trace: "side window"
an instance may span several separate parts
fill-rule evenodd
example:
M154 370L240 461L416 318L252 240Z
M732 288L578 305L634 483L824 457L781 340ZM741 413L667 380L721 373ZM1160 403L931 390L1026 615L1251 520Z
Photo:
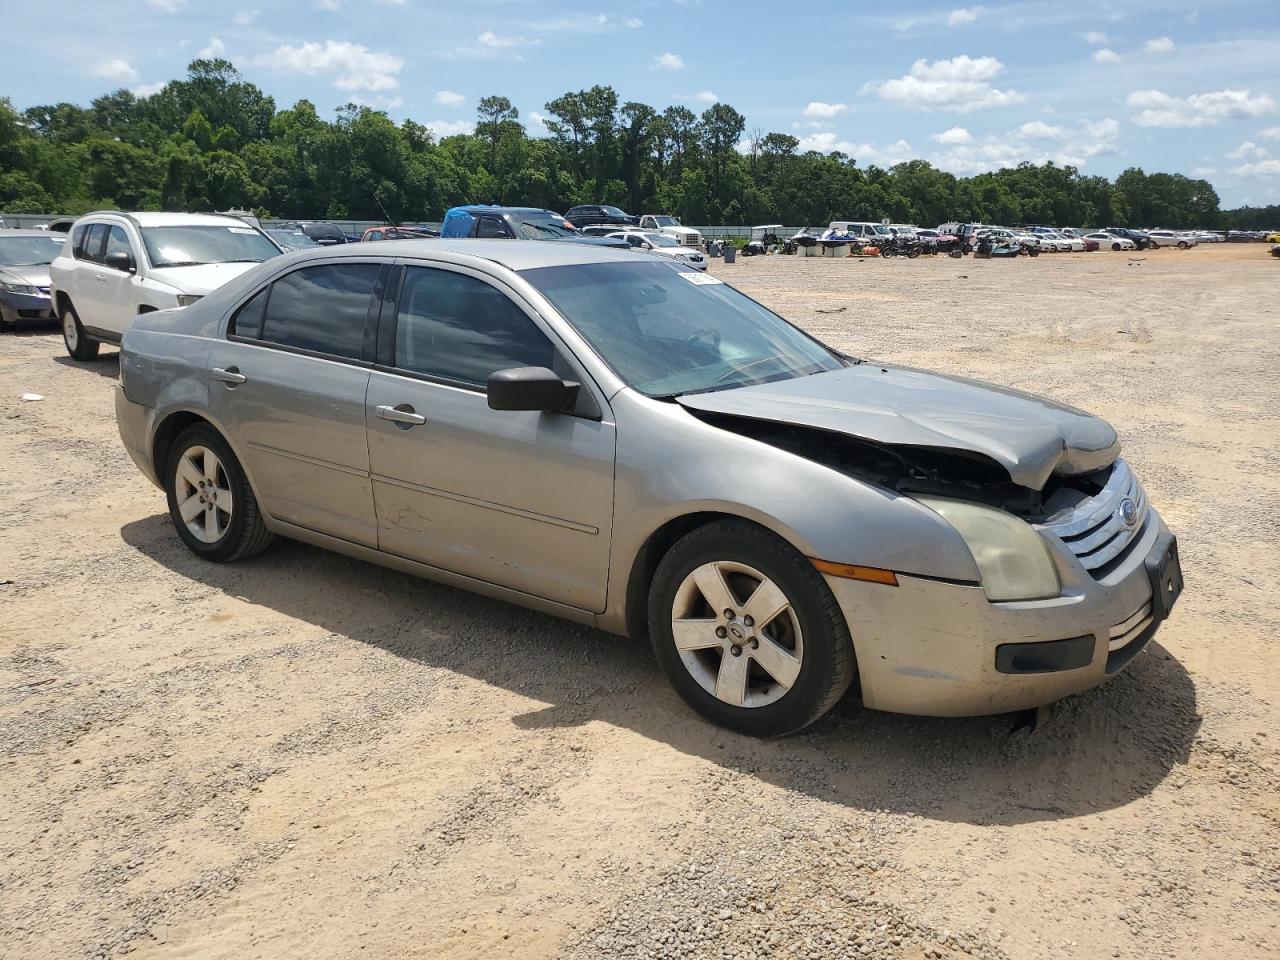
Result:
M84 257L84 249L89 231L89 225L79 225L74 228L72 232L72 246L73 256L78 259Z
M282 277L273 284L263 320L260 339L282 345L352 359L360 359L367 316L380 265L375 263L343 263L304 268Z
M550 341L512 300L495 287L470 276L432 268L407 267L400 297L396 328L395 365L402 369L483 387L491 373L506 368L531 366L552 367L555 350Z
M101 262L103 255L103 248L108 230L108 224L90 224L87 228L87 232L79 254L80 258L95 262Z
M136 256L123 227L116 225L111 225L107 236L105 249L102 258L105 263L106 256L114 252L123 252L128 254L136 260Z
M492 217L482 217L479 221L477 233L477 237L482 238L508 238L509 234L505 226L502 221Z
M232 318L228 330L228 334L253 339L260 339L263 320L271 287L266 287L240 308Z

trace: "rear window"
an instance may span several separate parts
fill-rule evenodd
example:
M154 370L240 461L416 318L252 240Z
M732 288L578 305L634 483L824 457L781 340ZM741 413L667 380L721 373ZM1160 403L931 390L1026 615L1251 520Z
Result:
M298 270L278 280L271 286L262 321L259 339L284 346L350 359L360 359L369 308L380 266L374 262L315 266ZM253 315L248 312L253 300L241 310L246 325L253 323ZM238 320L235 328L245 336L252 335L242 331Z

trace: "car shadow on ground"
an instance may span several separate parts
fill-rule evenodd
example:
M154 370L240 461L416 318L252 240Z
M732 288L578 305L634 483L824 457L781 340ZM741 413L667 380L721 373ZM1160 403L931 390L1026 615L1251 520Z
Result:
M119 380L119 352L112 352L101 355L92 361L78 361L66 355L52 357L53 362L72 369L95 373L100 376Z
M1188 754L1200 724L1193 681L1179 663L1156 643L1125 672L1101 688L1056 704L1048 721L1032 729L1008 716L961 719L917 718L863 710L852 693L825 719L799 735L775 741L758 741L713 727L686 708L662 677L647 645L287 540L278 540L263 555L237 564L219 565L197 559L182 545L164 514L127 524L121 531L125 542L178 575L412 661L456 672L548 703L547 707L510 718L522 729L567 728L602 720L736 772L827 802L972 824L1009 824L1079 816L1121 806L1150 793Z

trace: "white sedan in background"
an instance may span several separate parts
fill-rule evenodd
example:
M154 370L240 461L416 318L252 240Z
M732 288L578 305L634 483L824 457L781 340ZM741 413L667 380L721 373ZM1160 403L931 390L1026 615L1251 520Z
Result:
M1084 251L1085 247L1083 240L1075 236L1054 231L1041 234L1055 244L1058 250L1062 252L1080 252Z
M707 257L699 251L684 245L668 235L649 231L631 230L623 230L605 234L609 239L623 239L635 249L672 258L687 264L695 269L703 271L708 269Z
M1109 249L1114 251L1131 250L1136 249L1136 243L1129 239L1102 232L1086 234L1085 239L1096 241L1100 250Z

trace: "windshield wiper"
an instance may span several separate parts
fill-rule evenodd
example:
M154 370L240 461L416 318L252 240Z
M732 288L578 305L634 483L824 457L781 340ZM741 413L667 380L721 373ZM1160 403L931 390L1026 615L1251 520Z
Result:
M239 259L232 259L221 261L215 261L222 263L241 263L245 262L256 263L260 263L264 261L260 258L241 258Z
M755 360L727 371L718 378L715 383L719 384L732 375L740 373L754 366L771 361L786 359L786 355L773 355Z
M200 265L206 265L200 261L172 261L170 262L163 262L155 265L161 268Z

